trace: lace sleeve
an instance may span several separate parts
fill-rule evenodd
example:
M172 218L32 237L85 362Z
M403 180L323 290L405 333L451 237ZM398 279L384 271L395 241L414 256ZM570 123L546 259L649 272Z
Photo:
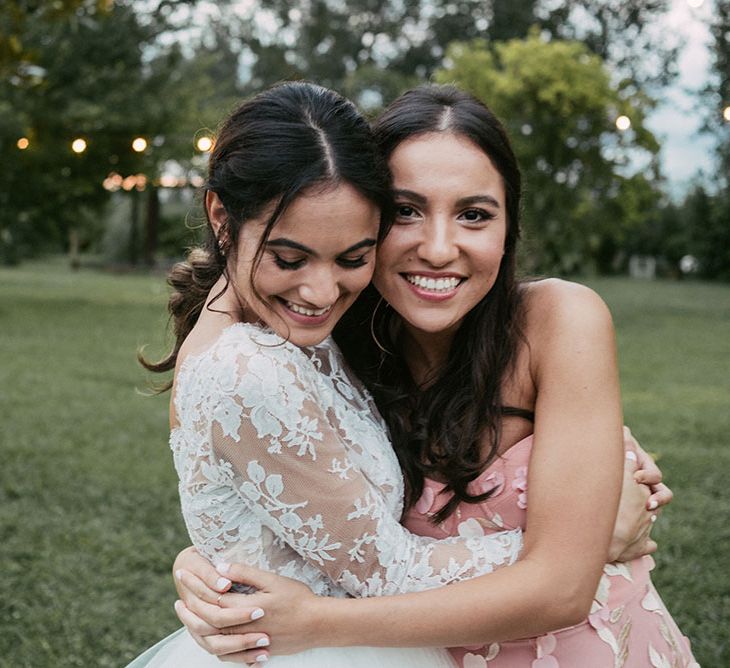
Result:
M410 534L399 522L380 488L372 483L352 461L336 414L318 382L317 371L308 359L294 357L290 347L261 348L250 354L236 356L236 373L212 404L212 444L215 464L225 470L242 501L264 526L351 595L360 597L393 594L431 588L483 574L514 562L522 545L520 530L487 536L451 538L440 540Z

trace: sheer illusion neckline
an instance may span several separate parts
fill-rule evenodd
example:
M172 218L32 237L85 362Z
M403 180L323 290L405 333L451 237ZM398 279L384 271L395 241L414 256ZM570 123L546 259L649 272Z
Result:
M273 339L273 344L277 346L281 345L291 350L299 351L310 359L320 350L330 350L335 343L331 334L320 342L309 346L298 346L274 331L269 325L262 323L239 321L223 327L215 338L204 347L197 351L186 354L175 373L172 402L175 412L175 424L170 427L170 437L181 428L177 413L177 388L182 378L197 369L203 361L207 359L237 331L253 330L257 333Z
M261 334L278 339L277 345L285 345L304 352L317 350L323 348L331 348L333 341L331 334L320 342L309 346L299 346L286 339L274 331L269 325L261 323L240 321L225 326L214 339L203 348L197 351L186 354L177 372L178 378L185 367L213 352L218 345L232 332L238 330L252 329Z

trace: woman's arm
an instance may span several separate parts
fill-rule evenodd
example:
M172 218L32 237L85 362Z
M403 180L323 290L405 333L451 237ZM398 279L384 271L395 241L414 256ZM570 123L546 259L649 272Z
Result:
M582 621L587 615L606 559L619 496L622 454L621 413L614 339L610 316L603 302L589 289L558 281L547 281L534 288L527 331L532 353L532 371L537 390L535 437L528 483L529 497L525 551L520 561L507 569L434 591L358 601L324 599L314 602L305 626L316 639L311 645L449 646L464 645L532 636ZM277 626L271 645L276 653L302 649L302 645L288 645L275 620L291 611L292 605L279 606L263 592L250 598L267 611L265 621L252 622L252 631Z
M290 569L295 552L301 559L300 571L311 578L315 568L352 595L363 597L393 594L432 588L491 571L515 560L521 546L520 530L473 538L452 537L441 540L410 534L399 522L387 498L388 486L376 487L358 467L358 453L343 440L348 433L374 441L363 446L365 460L381 461L380 453L390 446L373 422L348 412L333 402L311 360L293 346L259 348L246 341L233 360L222 357L215 372L222 377L215 396L206 406L212 417L211 433L212 453L188 479L191 498L204 480L233 489L247 513L282 544L281 567ZM200 545L215 546L215 553L225 559L229 553L235 554L241 531L229 513L217 523L203 521L199 516L187 524ZM261 549L256 537L248 539L253 551Z

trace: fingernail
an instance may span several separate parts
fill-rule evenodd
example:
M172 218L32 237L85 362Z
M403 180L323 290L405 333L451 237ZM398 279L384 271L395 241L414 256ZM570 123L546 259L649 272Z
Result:
M264 662L268 661L268 657L266 654L262 654L258 656L257 655L256 660L258 662Z
M221 577L217 579L216 584L216 588L219 589L224 589L230 586L231 585L231 581L226 578Z
M658 503L656 499L651 499L649 502L649 509L652 510L656 509L658 507ZM652 516L655 517L657 516Z
M629 450L625 452L625 458L633 461L637 461L637 457L635 453Z
M262 637L256 642L256 646L259 647L264 647L269 646L270 642L268 638L266 637Z
M177 612L179 608L182 604L182 601L180 600L176 600L174 603L174 608L176 612Z
M215 568L219 573L224 575L228 573L231 567L230 563L225 562L221 562L217 564L216 564Z
M251 613L250 618L252 620L257 620L263 617L265 614L264 610L259 608L257 608Z
M657 516L656 514L652 514L650 518L650 519L652 523L657 521Z
M179 569L175 571L175 576L178 580L182 580L183 575L183 571L180 569Z

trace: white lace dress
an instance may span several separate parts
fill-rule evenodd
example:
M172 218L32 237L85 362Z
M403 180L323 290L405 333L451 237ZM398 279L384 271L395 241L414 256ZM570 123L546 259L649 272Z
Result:
M411 534L401 526L403 479L384 424L370 396L348 369L332 338L310 348L299 348L259 325L241 323L228 327L208 350L185 358L177 375L174 402L179 424L169 437L179 481L182 511L192 542L210 561L244 562L305 582L316 594L331 596L380 596L428 589L489 572L515 560L521 547L521 531L436 540ZM267 665L288 668L328 666L422 668L454 665L445 650L358 648L318 649L292 656L273 657ZM137 658L130 666L183 667L220 666L220 662L200 649L182 629Z

